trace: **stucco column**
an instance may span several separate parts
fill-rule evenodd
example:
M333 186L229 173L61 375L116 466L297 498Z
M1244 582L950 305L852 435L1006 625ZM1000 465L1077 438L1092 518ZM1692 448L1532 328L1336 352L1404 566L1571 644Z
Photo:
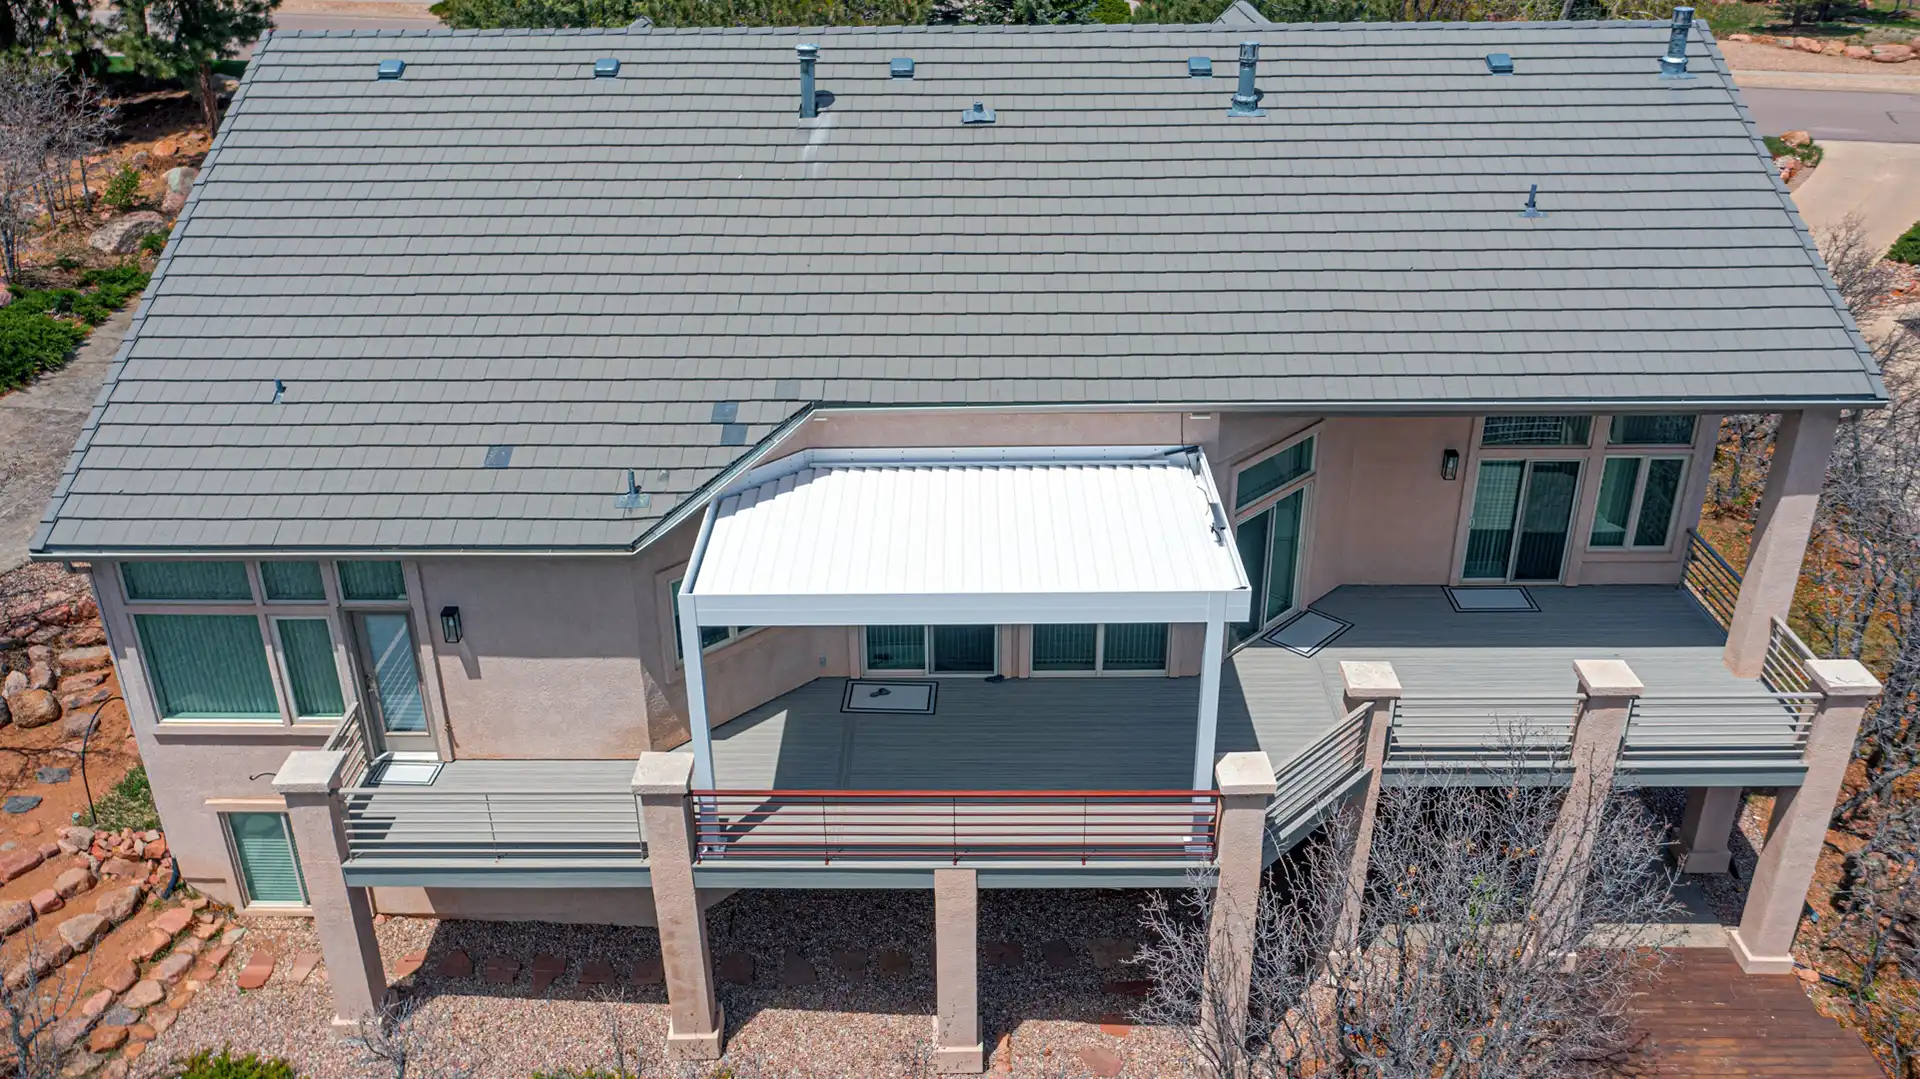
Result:
M1267 811L1277 788L1272 763L1264 752L1237 752L1223 755L1216 769L1216 783L1222 797L1215 896L1210 914L1207 968L1203 979L1200 1021L1206 1036L1224 1044L1237 1044L1244 1037L1252 973L1264 861Z
M632 791L639 802L670 1010L667 1050L670 1060L702 1061L719 1059L722 1049L723 1014L714 994L713 967L704 911L695 885L692 859L694 844L690 791L694 760L689 754L648 752L640 755L632 780Z
M975 870L954 868L934 870L935 925L935 969L937 988L937 1014L935 1018L935 1066L940 1073L972 1074L984 1071L984 1053L978 1008L977 877Z
M1740 809L1743 787L1699 787L1690 789L1675 850L1677 869L1686 874L1727 874L1731 863L1730 838Z
M1531 902L1535 925L1550 941L1577 917L1582 906L1592 847L1612 785L1633 702L1645 688L1626 663L1618 660L1579 660L1572 664L1585 699L1576 720L1572 748L1572 777L1543 854Z
M1805 901L1867 704L1880 692L1880 684L1863 665L1854 660L1810 660L1806 667L1823 698L1812 718L1805 757L1806 775L1800 787L1779 789L1769 831L1760 854L1739 927L1729 932L1730 949L1747 973L1787 973L1793 970L1792 946Z
M1349 948L1358 934L1369 864L1372 834L1376 818L1394 706L1402 695L1402 688L1390 663L1378 662L1341 661L1340 668L1344 688L1343 703L1348 714L1365 704L1369 708L1365 737L1365 765L1368 777L1359 816L1340 918L1334 938L1336 948Z
M343 751L292 751L273 780L273 789L284 798L297 855L327 971L327 981L334 999L336 1032L355 1033L362 1022L379 1017L388 986L373 926L372 906L367 889L347 886L342 865L348 856L343 804L337 794L346 757Z
M1730 626L1724 657L1725 664L1735 675L1752 678L1761 675L1773 618L1788 618L1832 448L1840 412L1830 409L1783 413L1778 427L1766 486L1754 529L1748 560Z

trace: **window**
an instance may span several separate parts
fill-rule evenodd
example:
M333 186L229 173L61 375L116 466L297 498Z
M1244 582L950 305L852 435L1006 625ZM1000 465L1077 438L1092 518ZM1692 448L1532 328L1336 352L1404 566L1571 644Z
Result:
M338 573L343 599L349 601L390 601L407 599L401 563L386 561L343 561L338 564Z
M744 634L753 627L726 627L704 626L700 628L702 653L707 652ZM679 610L678 601L683 580L675 579L669 586L673 631L675 659L685 660L681 639L682 627Z
M1310 474L1314 464L1315 438L1308 437L1238 471L1235 489L1235 509L1244 509L1266 496Z
M994 674L997 668L998 627L991 625L950 625L940 626L891 625L865 627L866 668L870 671L907 671L937 674Z
M244 562L127 562L119 564L127 599L132 602L175 601L213 601L250 604L254 600Z
M1581 462L1575 461L1508 459L1480 461L1461 577L1470 580L1554 581L1561 575L1572 512L1576 502Z
M323 618L280 618L275 620L294 715L299 718L336 718L345 715L345 706L333 650L333 641L328 621Z
M308 901L287 814L268 812L224 814L226 829L246 901L252 905L304 906Z
M259 565L266 600L270 602L325 602L326 596L319 562L264 562Z
M1231 643L1236 645L1254 636L1293 608L1304 535L1307 490L1313 473L1316 437L1310 436L1238 470L1235 481L1235 540L1253 593L1250 621L1229 625Z
M1591 431L1591 416L1491 416L1484 419L1481 443L1482 447L1583 446L1588 444Z
M1695 417L1690 415L1643 415L1639 416L1614 416L1611 421L1608 440L1610 445L1654 445L1658 446L1691 445L1694 437Z
M1686 462L1685 458L1610 457L1606 461L1589 544L1596 548L1662 548L1668 545Z
M205 615L135 614L134 620L144 655L145 667L162 719L279 719L281 714L268 667L258 619L252 615Z
M1033 626L1031 655L1033 671L1037 674L1056 673L1162 673L1166 670L1167 624L1074 624Z

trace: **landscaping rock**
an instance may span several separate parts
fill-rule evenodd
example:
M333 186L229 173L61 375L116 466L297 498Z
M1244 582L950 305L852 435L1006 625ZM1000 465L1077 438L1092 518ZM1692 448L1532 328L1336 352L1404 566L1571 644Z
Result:
M93 909L115 923L123 922L137 910L143 894L143 889L137 885L109 889L101 894Z
M151 922L155 929L170 935L176 935L185 930L192 922L194 912L184 907L175 907L162 912Z
M130 160L131 166L136 169L141 169L146 167L151 161L151 156L148 151L142 150L134 153Z
M10 936L24 928L34 920L35 914L31 905L26 899L0 904L0 936Z
M67 767L60 767L48 766L37 769L35 775L36 781L43 784L58 784L68 782L71 778L71 769Z
M85 738L96 730L98 725L97 716L92 713L78 713L67 716L62 726L62 734L69 738Z
M92 1017L97 1017L104 1013L114 1000L115 993L107 989L101 989L85 999L80 1006L80 1014Z
M0 859L0 883L11 882L38 867L44 859L37 849L18 851Z
M106 1025L123 1026L131 1026L140 1019L138 1013L125 1006L117 1006L101 1015L101 1022Z
M473 973L473 965L471 959L463 950L455 949L445 954L435 970L439 977L449 979L460 979L471 977Z
M1810 132L1803 130L1787 131L1779 137L1781 142L1790 147L1800 148L1810 145L1813 141Z
M245 990L254 990L263 987L271 976L275 966L275 956L269 951L262 949L254 952L240 972L237 979L238 988Z
M70 898L88 889L93 884L93 879L89 871L82 867L74 867L63 872L56 879L53 886L54 891L63 898Z
M145 961L150 959L166 948L171 942L171 938L165 934L150 930L133 948L130 953L133 958L139 961Z
M8 703L13 724L25 729L33 729L52 723L60 718L60 707L53 694L46 690L29 688L14 696Z
M169 214L177 214L183 209L189 197L188 192L170 192L163 196L161 204L161 212Z
M1849 58L1864 60L1871 59L1872 53L1869 48L1862 46L1848 45L1843 48L1842 55Z
M104 875L128 878L145 877L147 870L143 864L125 858L114 856L105 860L101 870Z
M108 687L100 686L92 689L79 691L59 698L61 705L69 714L89 709L110 699L113 694Z
M165 220L160 214L150 211L137 211L109 222L93 232L88 239L88 247L107 254L130 254L138 250L140 241L147 235L162 231L166 226Z
M144 1010L160 1002L164 997L164 989L159 982L149 979L143 979L131 986L122 999L122 1004L127 1008Z
M1797 37L1793 39L1793 47L1799 51L1816 54L1822 51L1824 43L1819 40L1805 37Z
M55 931L76 952L85 952L106 931L111 928L111 923L97 913L84 913L67 919L59 924Z
M35 795L13 795L7 797L4 802L0 804L0 810L8 814L18 815L30 812L39 806L43 800L41 796Z
M109 969L103 978L102 983L105 988L117 994L126 993L139 981L138 970L131 962L123 962Z
M1887 44L1872 46L1870 59L1875 62L1886 63L1903 63L1913 59L1916 54L1915 46L1896 44Z
M192 966L194 959L193 954L175 951L155 965L149 973L150 977L164 985L172 985L180 980Z
M86 1036L96 1017L82 1013L70 1015L55 1025L52 1032L53 1043L56 1048L62 1050L70 1048L78 1043Z
M7 989L16 989L25 985L34 978L43 976L66 961L71 955L71 950L62 940L50 943L37 941L29 954L7 970L4 983Z
M197 177L197 169L190 166L179 166L167 171L163 176L168 192L186 194Z
M87 1039L87 1048L91 1053L107 1053L119 1048L128 1038L128 1029L123 1026L102 1026L95 1029Z
M59 653L55 662L63 674L104 669L111 665L111 651L103 645L70 649ZM122 219L122 221L143 217L150 218L155 222L164 225L157 214L147 213L136 213Z
M66 676L59 679L57 689L61 693L67 693L90 688L102 684L109 673L105 668Z
M59 910L64 906L64 901L51 889L44 889L34 894L29 900L37 915L44 916Z
M0 682L0 698L10 699L30 688L28 677L25 672L17 670L10 670Z

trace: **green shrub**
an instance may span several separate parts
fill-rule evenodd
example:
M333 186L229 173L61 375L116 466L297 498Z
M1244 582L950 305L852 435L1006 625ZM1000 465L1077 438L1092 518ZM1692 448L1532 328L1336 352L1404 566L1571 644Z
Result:
M1098 0L1093 11L1094 21L1107 24L1120 24L1130 22L1132 12L1127 0Z
M0 310L0 392L24 384L42 372L62 366L73 350L86 337L86 331L73 323L53 318L42 312L23 306L17 299L14 304Z
M110 208L125 212L139 201L140 172L132 167L126 167L111 177L107 183L103 193L103 200Z
M1823 157L1824 149L1814 142L1798 147L1790 146L1779 137L1773 136L1765 136L1764 141L1770 155L1777 158L1783 156L1794 157L1810 166L1817 165Z
M160 828L160 820L152 798L150 783L143 764L136 764L119 782L95 802L92 819L82 822L97 829L113 831L125 828L139 831ZM249 1072L208 1072L209 1076L269 1074ZM186 1073L191 1076L201 1073Z
M252 1053L237 1057L232 1055L230 1049L224 1048L216 1055L210 1050L204 1050L176 1061L170 1074L177 1079L296 1079L296 1073L285 1060L278 1058L264 1058Z
M1920 222L1916 222L1913 226L1897 239L1888 252L1887 258L1893 261L1909 264L1920 264Z
M157 256L162 252L169 237L170 229L148 234L139 241L139 250L145 253Z

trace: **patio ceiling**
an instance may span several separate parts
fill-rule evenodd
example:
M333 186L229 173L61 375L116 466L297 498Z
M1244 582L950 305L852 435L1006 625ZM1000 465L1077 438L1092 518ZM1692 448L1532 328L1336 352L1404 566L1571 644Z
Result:
M1126 447L1062 451L1024 448L899 451L808 451L756 471L712 505L681 593L681 616L699 625L809 625L1239 621L1248 616L1250 592L1203 454L1197 448Z

